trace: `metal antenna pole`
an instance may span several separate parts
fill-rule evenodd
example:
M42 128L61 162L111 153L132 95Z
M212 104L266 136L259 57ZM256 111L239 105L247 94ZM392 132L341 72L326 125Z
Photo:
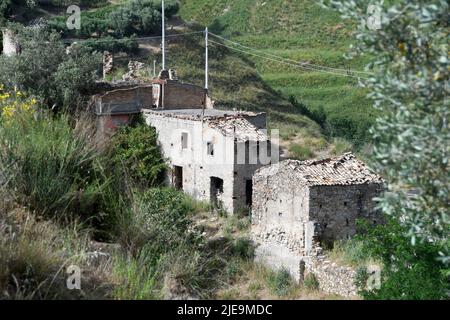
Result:
M162 0L162 69L165 70L166 61L165 60L165 9L164 0Z
M209 53L208 46L208 27L206 27L205 32L205 90L208 91L208 87L209 83L208 84L209 78L208 72L209 66L208 62L209 56L208 58Z

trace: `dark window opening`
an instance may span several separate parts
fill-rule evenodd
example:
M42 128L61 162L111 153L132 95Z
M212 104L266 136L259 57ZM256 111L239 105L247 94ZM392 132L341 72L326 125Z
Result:
M246 205L250 207L252 206L252 197L253 187L253 183L251 179L247 179L249 180L246 180L246 192L245 190L246 198Z
M347 202L344 202L344 206L347 206Z
M346 220L346 226L349 226L349 221L347 217Z
M211 156L215 155L214 154L214 146L212 142L207 142L207 154Z
M183 190L183 168L179 166L174 166L172 180L174 188L175 188L178 190Z

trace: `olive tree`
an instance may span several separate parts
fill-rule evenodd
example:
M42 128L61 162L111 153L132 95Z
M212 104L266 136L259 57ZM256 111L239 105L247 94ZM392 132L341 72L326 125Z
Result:
M372 73L367 81L360 83L370 89L370 96L374 102L374 106L382 111L382 115L371 130L374 146L373 164L387 179L387 190L379 200L379 205L383 212L396 218L404 225L408 226L408 235L414 245L418 241L427 241L441 245L440 259L446 264L450 263L449 250L449 174L450 142L449 119L450 109L448 97L449 93L449 62L448 58L449 4L444 0L417 0L388 2L363 0L345 0L341 1L323 0L321 4L339 11L343 17L359 23L350 55L364 54L371 58L371 62L367 67Z

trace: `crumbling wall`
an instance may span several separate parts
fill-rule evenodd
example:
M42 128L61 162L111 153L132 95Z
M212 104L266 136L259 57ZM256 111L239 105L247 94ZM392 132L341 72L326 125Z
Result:
M103 95L94 96L96 110L94 111L98 114L110 114L139 113L142 108L151 108L153 104L152 95L152 86L147 85L139 86L133 88L119 89L109 91Z
M310 207L309 218L317 223L319 241L323 244L328 244L340 239L348 239L355 235L357 229L356 226L357 219L367 219L374 224L380 223L380 216L375 208L376 204L372 199L379 195L382 185L373 183L371 184L345 185L325 186L314 186L310 188L309 199Z
M111 73L112 72L114 67L113 56L114 55L107 51L104 51L103 56L103 78L105 79L107 75Z
M327 293L348 297L357 296L358 292L358 289L355 284L355 281L357 273L355 269L349 266L339 265L331 260L325 254L319 254L315 256L305 258L305 272L314 274L319 283L319 289Z
M313 273L319 281L320 288L326 292L346 296L353 296L357 294L357 289L354 283L356 271L348 266L341 266L331 261L323 254L322 245L340 239L346 239L354 235L356 231L356 219L365 218L375 223L381 222L378 214L375 209L374 197L381 191L382 185L375 183L348 185L316 186L310 186L302 182L289 165L281 163L263 168L257 171L253 179L253 198L251 235L256 246L255 259L275 269L286 268L297 281L302 281L306 273Z
M295 181L289 178L288 173L277 173L276 166L271 166L273 169L273 174L262 175L256 174L253 179L253 195L252 218L251 236L256 245L255 254L256 260L264 263L275 269L286 268L297 281L301 281L301 263L305 254L305 236L308 226L308 207L309 189L301 186Z
M223 192L221 199L223 203L224 209L231 213L235 211L233 199L234 182L233 161L233 141L229 139L221 139L217 131L209 127L200 121L191 120L173 117L153 112L146 112L144 115L147 124L156 128L158 135L158 140L163 154L171 168L175 166L181 167L183 172L183 191L191 196L195 199L205 201L211 201L211 177L218 178L223 180ZM207 155L207 141L214 142L214 156ZM187 140L187 147L183 149L181 137L184 132ZM166 181L171 184L173 183L172 171L169 171ZM232 157L227 159L223 160L224 157Z
M164 109L172 110L179 109L192 109L203 108L205 101L205 91L202 87L190 84L182 83L181 82L168 80L164 87Z

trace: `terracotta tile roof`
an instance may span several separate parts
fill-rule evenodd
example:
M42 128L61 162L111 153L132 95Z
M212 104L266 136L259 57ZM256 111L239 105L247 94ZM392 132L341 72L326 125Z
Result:
M295 179L298 179L300 183L310 186L331 185L354 185L372 183L383 183L384 181L381 176L377 174L372 170L363 162L359 160L351 153L347 153L341 156L319 160L309 160L305 161L291 160L286 160L281 162L277 165L260 169L258 174L267 175L272 175L280 173L284 173L290 177L295 175Z

